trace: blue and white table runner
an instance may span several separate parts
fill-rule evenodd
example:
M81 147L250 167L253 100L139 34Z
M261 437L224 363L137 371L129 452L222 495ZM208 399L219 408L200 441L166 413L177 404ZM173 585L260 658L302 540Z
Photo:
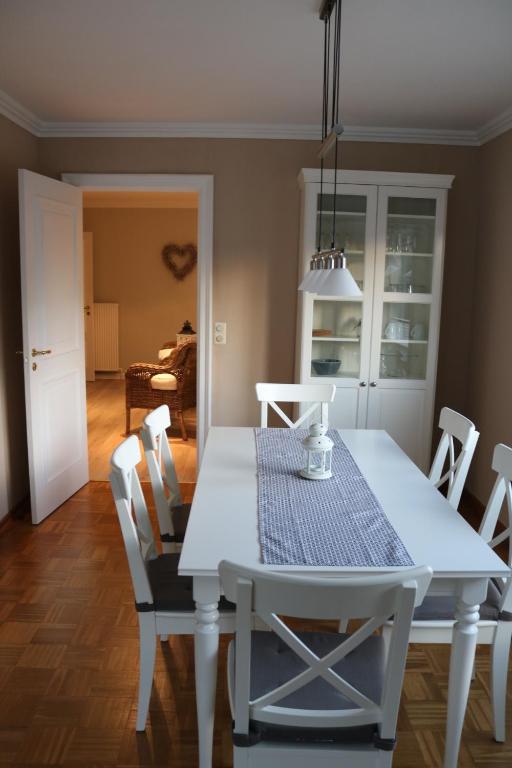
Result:
M325 480L306 480L297 473L304 466L305 456L301 442L307 434L307 430L277 428L255 428L258 482L258 522L263 564L275 565L346 566L410 566L414 563L370 488L350 452L336 430L329 430L328 435L334 443L332 454L332 478Z

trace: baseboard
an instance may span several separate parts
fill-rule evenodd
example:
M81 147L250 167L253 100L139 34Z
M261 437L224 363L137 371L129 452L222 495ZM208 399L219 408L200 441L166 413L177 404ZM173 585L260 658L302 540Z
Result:
M95 380L104 380L109 379L116 380L120 380L124 379L124 372L121 368L117 371L99 371L95 372Z
M26 495L21 501L16 504L0 522L0 534L10 527L12 523L26 518L30 516L31 509L30 502L30 496Z

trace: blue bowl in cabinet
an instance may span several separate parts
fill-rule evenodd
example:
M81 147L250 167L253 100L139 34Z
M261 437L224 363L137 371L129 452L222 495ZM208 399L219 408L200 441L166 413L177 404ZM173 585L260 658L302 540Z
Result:
M313 369L316 374L322 376L329 376L335 375L338 371L341 364L341 360L335 359L326 358L324 359L312 359L312 365Z

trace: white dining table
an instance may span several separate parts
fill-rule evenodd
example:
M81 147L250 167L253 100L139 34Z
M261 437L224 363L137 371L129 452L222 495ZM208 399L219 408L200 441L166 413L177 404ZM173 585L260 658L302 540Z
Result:
M486 599L488 577L507 577L510 573L507 566L453 508L385 431L341 429L339 433L416 565L427 564L434 570L429 594L456 596L456 621L454 627L450 661L444 768L456 768L465 711L471 679L478 630L479 606ZM212 756L219 630L217 606L221 591L217 565L224 559L274 571L333 576L381 572L398 568L379 568L280 566L262 564L258 531L256 453L255 435L252 428L212 427L208 435L179 564L179 574L193 576L193 592L196 605L195 670L200 768L211 768Z

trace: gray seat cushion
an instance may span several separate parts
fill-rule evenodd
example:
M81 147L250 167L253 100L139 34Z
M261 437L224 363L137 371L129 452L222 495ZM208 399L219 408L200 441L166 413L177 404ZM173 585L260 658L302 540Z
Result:
M179 553L162 554L146 563L147 571L153 596L153 602L154 610L163 611L190 611L191 613L195 611L195 604L193 598L193 582L192 577L178 575ZM222 596L219 602L219 611L234 611L236 607Z
M414 611L414 621L439 620L454 620L456 600L454 596L426 596L421 606ZM480 619L485 620L498 621L498 619L505 621L512 621L512 614L507 612L500 613L499 607L501 598L501 593L498 585L495 581L490 579L488 583L488 588L486 600L480 607Z
M284 683L305 669L307 665L273 632L252 631L251 677L251 699L256 698ZM378 636L371 636L344 659L337 663L333 668L340 676L374 701L380 702L384 672L384 648L382 638ZM255 740L263 740L295 742L314 742L373 743L377 729L375 724L354 728L301 728L273 725L257 721L250 721L251 732ZM276 703L277 706L304 709L349 709L358 707L323 679L317 678L310 683ZM301 632L296 635L321 658L340 644L346 636L335 633ZM234 644L230 649L230 663L234 665ZM234 673L230 680L234 682Z
M183 543L187 525L190 514L191 504L185 503L171 508L171 515L174 531L173 541L177 543Z

